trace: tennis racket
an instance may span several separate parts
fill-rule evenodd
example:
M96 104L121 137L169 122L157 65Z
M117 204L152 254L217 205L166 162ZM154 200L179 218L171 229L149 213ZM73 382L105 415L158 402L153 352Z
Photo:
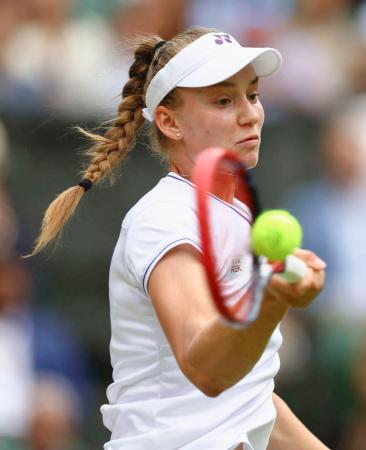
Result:
M196 196L200 238L202 250L201 256L211 293L217 308L223 318L233 326L244 327L254 321L257 317L263 297L263 292L272 275L278 272L287 282L299 282L304 276L307 270L306 264L301 260L293 255L288 255L284 261L269 262L265 257L256 255L251 251L250 241L245 249L249 256L245 261L251 265L250 276L245 288L245 293L240 295L240 299L234 302L224 291L220 278L214 248L214 239L212 219L213 214L212 207L213 198L220 201L220 195L226 195L232 190L235 198L234 202L240 201L247 210L248 221L252 224L261 211L259 200L254 186L246 168L240 160L238 155L226 149L218 147L207 149L200 153L196 161L192 179L196 188ZM225 217L220 217L219 221L225 221Z

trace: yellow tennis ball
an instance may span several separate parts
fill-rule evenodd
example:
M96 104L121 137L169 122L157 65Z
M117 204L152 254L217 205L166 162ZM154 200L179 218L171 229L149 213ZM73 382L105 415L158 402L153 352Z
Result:
M297 219L288 212L284 210L268 210L258 216L252 227L252 247L255 254L265 256L271 261L282 261L297 248L301 246L302 238L302 229Z

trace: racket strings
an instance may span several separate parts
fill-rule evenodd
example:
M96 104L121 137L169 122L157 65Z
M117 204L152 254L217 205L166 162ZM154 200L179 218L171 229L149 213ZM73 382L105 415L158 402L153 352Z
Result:
M217 265L219 255L214 250L216 237L220 236L220 240L226 231L230 237L231 226L222 226L219 234L213 225L218 222L211 220L210 196L215 192L219 193L219 198L236 206L234 200L238 200L246 208L251 212L251 224L261 212L261 207L254 183L245 166L240 160L238 155L223 148L212 148L203 152L198 158L194 174L193 181L197 188L198 221L199 221L202 249L202 260L210 286L211 293L218 310L224 318L235 326L244 327L256 319L259 311L264 290L269 278L270 274L263 271L263 261L252 253L249 235L247 242L243 241L244 248L233 250L239 252L243 257L243 251L252 256L252 266L246 265L243 276L249 276L249 283L244 283L239 287L240 279L237 279L235 288L239 299L233 302L227 295L231 277L242 275L230 273L223 276L230 276L226 281L226 285L221 282ZM231 223L233 216L224 212L217 220L222 223L227 220Z

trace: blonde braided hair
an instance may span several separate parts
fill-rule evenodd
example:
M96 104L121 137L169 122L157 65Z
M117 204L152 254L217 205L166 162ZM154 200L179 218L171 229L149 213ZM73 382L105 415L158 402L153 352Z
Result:
M44 249L52 240L59 238L64 226L73 214L79 202L85 193L91 186L99 183L106 175L111 177L115 168L123 159L134 143L138 130L144 122L142 110L145 106L145 94L147 86L156 73L174 56L187 45L203 35L214 30L206 28L196 27L187 30L166 42L157 36L142 36L135 39L135 59L129 70L129 78L122 91L122 100L118 108L117 116L103 136L79 128L80 132L91 140L94 144L85 153L88 158L88 164L82 175L83 179L79 185L70 188L59 194L46 210L42 223L40 234L36 240L34 250L27 256L32 256ZM154 149L159 152L163 151L163 136L154 124L152 124L150 138ZM179 101L177 93L173 89L161 103L172 108L176 107Z

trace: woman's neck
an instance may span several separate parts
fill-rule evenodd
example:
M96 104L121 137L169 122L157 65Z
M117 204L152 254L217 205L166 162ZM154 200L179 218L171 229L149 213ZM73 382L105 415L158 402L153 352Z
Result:
M218 171L215 175L213 181L213 187L210 193L221 199L228 203L233 203L237 182L235 174L225 171ZM184 171L179 169L175 163L171 162L169 166L169 170L176 173L182 177L191 181L192 181L191 171L189 169Z

